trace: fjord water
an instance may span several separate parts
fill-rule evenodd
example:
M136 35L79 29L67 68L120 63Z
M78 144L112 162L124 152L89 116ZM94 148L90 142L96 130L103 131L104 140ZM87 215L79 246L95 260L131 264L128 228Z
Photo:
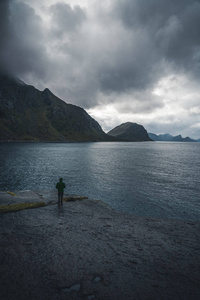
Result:
M100 143L0 143L0 190L16 191L21 190L35 190L54 189L59 178L63 177L66 184L66 193L84 195L90 198L102 200L117 210L123 211L142 216L191 220L200 220L200 143L144 142L137 143L127 142Z

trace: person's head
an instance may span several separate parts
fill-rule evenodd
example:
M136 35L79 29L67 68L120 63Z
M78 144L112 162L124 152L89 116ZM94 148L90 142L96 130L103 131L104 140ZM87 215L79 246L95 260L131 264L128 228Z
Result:
M60 178L60 182L64 181L63 180L63 178Z

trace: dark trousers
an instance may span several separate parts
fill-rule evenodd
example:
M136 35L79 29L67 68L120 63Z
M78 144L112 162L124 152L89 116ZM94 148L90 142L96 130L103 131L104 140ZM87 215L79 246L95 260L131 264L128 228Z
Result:
M59 192L58 195L58 205L62 205L63 203L63 192Z

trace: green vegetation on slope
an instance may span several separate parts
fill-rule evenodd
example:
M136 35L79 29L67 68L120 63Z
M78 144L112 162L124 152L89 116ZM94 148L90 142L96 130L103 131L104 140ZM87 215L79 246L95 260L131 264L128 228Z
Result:
M66 103L54 95L47 89L40 91L33 87L19 82L17 79L0 73L0 140L21 141L36 141L53 142L100 141L111 140L111 137L107 136L97 122L92 117L88 115L86 111L80 107Z
M22 203L7 205L0 205L0 213L5 213L14 212L26 209L31 209L40 207L44 207L47 205L43 202L37 202L35 203Z

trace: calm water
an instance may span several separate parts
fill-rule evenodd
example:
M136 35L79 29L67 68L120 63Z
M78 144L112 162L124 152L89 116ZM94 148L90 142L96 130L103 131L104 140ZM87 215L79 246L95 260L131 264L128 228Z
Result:
M35 144L29 143L0 143L0 190L15 190L34 189L38 190L47 189L53 189L59 177L63 177L67 187L65 193L74 194L79 194L104 201L117 210L129 212L137 215L192 220L200 220L200 143L170 143L166 142L118 143L74 143L64 144L42 143Z

